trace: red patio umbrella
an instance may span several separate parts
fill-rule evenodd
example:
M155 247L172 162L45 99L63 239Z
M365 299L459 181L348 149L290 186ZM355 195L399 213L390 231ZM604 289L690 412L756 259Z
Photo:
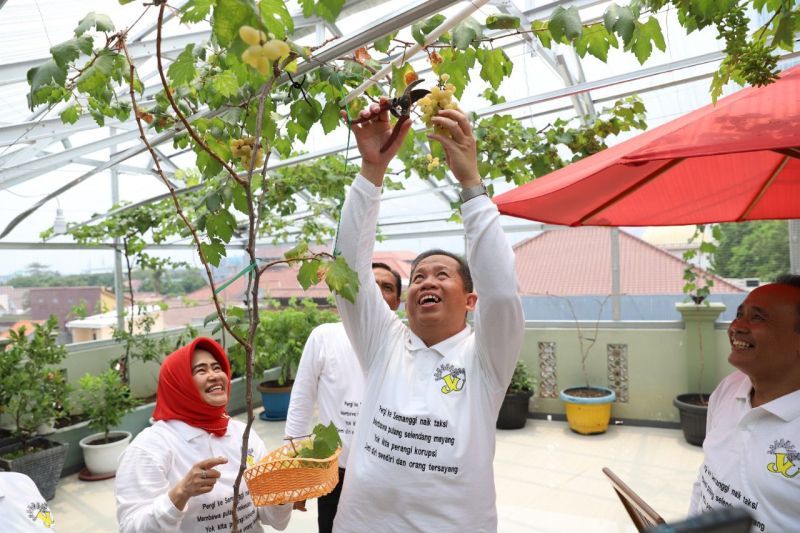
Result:
M493 199L503 214L549 223L566 225L633 226L675 225L748 220L800 218L800 65L783 72L779 80L765 87L744 89L679 118L498 196Z

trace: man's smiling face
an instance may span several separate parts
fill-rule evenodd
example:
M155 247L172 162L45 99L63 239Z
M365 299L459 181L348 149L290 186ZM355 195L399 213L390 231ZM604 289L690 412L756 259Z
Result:
M751 292L737 310L737 314L728 331L732 350L728 359L731 364L752 378L765 378L772 379L788 372L798 372L800 368L800 317L797 310L800 305L800 289L782 284L770 284L758 288Z
M431 255L421 260L412 272L407 296L406 306L410 329L430 346L461 331L466 326L466 313L474 308L477 297L474 293L467 292L459 271L460 265L456 259L442 255Z

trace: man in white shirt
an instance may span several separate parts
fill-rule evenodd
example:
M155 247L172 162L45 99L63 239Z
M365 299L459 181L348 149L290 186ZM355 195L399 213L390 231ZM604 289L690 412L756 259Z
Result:
M430 531L443 532L488 532L498 530L492 464L495 447L495 425L498 412L519 355L524 325L514 266L514 255L499 224L499 213L486 194L477 168L476 143L467 117L457 110L441 111L432 121L449 135L429 135L445 148L448 166L461 185L462 213L467 239L467 259L473 274L461 258L440 250L419 256L413 265L406 301L408 327L384 305L372 280L371 265L383 175L410 128L410 120L401 125L399 134L384 153L379 149L392 136L388 114L375 104L360 113L365 122L352 127L362 158L361 172L351 187L343 209L337 247L359 277L360 288L354 305L339 297L337 301L343 323L366 376L364 397L348 461L348 470L333 530L341 533ZM466 324L467 312L474 311L474 330Z
M0 530L21 533L39 531L55 531L54 518L47 503L32 480L26 475L21 473L0 471Z
M339 456L339 482L332 492L317 500L319 533L331 533L345 474L348 454L357 419L364 388L363 372L346 335L343 325L339 322L319 325L310 333L303 351L292 390L285 430L287 437L300 437L310 433L314 405L319 401L319 419L322 424L334 423L342 440L342 452ZM374 262L372 268L376 283L384 300L392 311L397 311L401 301L401 276L384 263ZM296 510L305 510L305 501L294 504Z
M739 370L724 379L712 394L709 402L706 437L703 445L704 457L693 491L690 513L695 514L728 506L745 507L753 517L752 531L767 532L797 531L800 526L800 382L800 276L788 275L752 291L738 308L737 315L728 330L731 348L728 361Z

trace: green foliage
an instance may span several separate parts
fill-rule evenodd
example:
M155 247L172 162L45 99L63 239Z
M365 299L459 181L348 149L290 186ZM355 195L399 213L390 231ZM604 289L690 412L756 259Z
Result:
M55 317L51 316L44 324L36 324L31 335L24 327L9 331L10 342L0 358L0 407L14 422L14 432L24 443L35 434L38 426L51 422L63 412L69 412L68 396L70 389L63 373L58 367L67 355L66 348L56 342L58 323Z
M714 273L713 264L708 260L716 254L717 246L714 241L720 241L720 227L716 225L711 227L711 240L707 239L706 225L696 225L695 232L689 240L690 244L695 242L699 243L697 247L687 249L683 254L683 260L687 263L683 276L684 281L683 292L696 304L704 303L708 305L708 298L714 285ZM696 258L701 264L706 263L710 266L704 270L693 265L690 261Z
M514 392L525 391L533 392L535 385L535 379L531 374L524 362L522 360L518 360L513 373L511 381L508 388L508 393Z
M501 178L518 186L606 148L606 141L610 136L635 129L646 129L644 104L637 98L632 97L615 102L614 106L601 112L594 122L587 123L558 119L541 130L524 126L510 115L494 115L480 119L475 126L475 134L480 146L478 153L479 170L486 179ZM445 175L443 167L428 169L428 162L425 156L416 150L412 141L408 141L398 155L405 164L405 175L410 176L412 171L424 178L443 180ZM426 143L424 133L418 133L416 139L418 143Z
M158 337L152 335L152 328L156 322L152 314L145 314L143 306L140 305L135 316L126 316L127 329L113 328L112 339L125 346L124 364L127 368L129 358L135 359L145 363L150 362L160 363L164 358L179 347L188 343L198 334L197 330L190 325L175 338L162 336ZM127 382L127 376L123 375L123 380Z
M118 372L113 369L109 369L100 375L85 374L79 381L80 389L78 394L84 414L89 417L89 427L104 434L105 442L108 442L109 431L120 424L124 415L133 410L137 406L137 401L131 397L129 387L122 381Z
M305 458L326 459L332 456L342 443L334 423L332 421L327 427L322 424L318 424L314 427L311 438L312 440L312 447L304 447L298 450L297 457Z
M254 343L256 371L260 373L270 368L280 367L281 371L278 381L281 386L288 382L299 361L307 339L313 329L320 324L338 321L338 315L331 311L320 309L311 299L305 299L299 302L291 301L287 307L280 309L268 309L261 312ZM235 370L241 373L244 369L244 353L240 346L234 346L228 351Z
M714 269L720 276L732 278L758 278L764 281L770 281L789 271L790 264L789 255L789 239L787 222L782 220L771 220L724 224L719 225L719 240L711 263Z

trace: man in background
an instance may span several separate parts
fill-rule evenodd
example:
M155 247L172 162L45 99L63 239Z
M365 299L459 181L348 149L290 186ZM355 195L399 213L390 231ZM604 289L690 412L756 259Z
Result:
M737 370L722 381L709 399L706 437L703 445L704 460L693 488L690 515L730 506L747 508L753 518L752 531L773 532L796 531L800 528L800 393L800 275L786 275L769 284L753 290L739 307L728 331L731 349L728 360Z
M320 422L325 425L334 423L342 440L342 451L339 457L339 482L332 492L317 499L319 533L331 533L345 474L348 455L364 391L364 379L363 372L350 344L342 323L327 323L316 327L307 339L292 390L285 431L288 437L300 437L310 433L314 407L318 402ZM401 276L384 263L372 262L372 271L381 296L392 311L397 311L401 301ZM305 501L295 503L295 510L305 510Z

